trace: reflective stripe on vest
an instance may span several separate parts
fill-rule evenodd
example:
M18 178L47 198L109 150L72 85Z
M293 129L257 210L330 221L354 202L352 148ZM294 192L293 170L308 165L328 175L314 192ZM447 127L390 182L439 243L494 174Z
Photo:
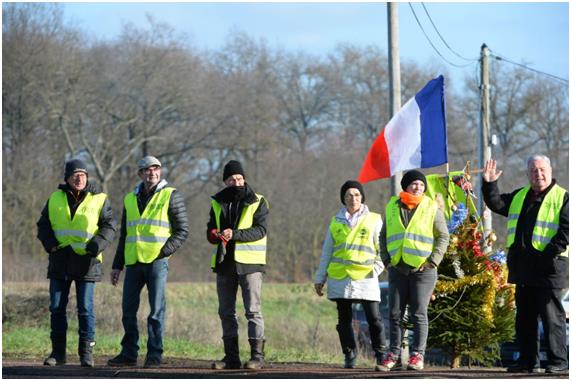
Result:
M235 245L234 258L236 262L244 264L266 264L267 240L267 235L258 240L250 242L245 242L235 241ZM257 201L249 205L245 205L243 209L236 229L247 229L252 227L254 215L260 205L263 195L257 194L256 193ZM222 211L222 207L215 199L211 200L211 205L215 215L216 225L218 231L221 231L220 220L220 216ZM211 268L215 268L216 264L216 248L211 257ZM266 200L263 201L267 204Z
M71 213L68 202L66 192L59 190L51 194L48 204L49 219L50 223L60 247L71 246L76 254L81 255L86 255L86 245L97 233L99 229L98 224L100 214L107 196L105 193L93 194L88 191L85 197L76 210L72 220ZM99 261L103 260L101 252L97 257Z
M381 216L377 213L370 212L365 215L353 229L344 223L340 222L336 217L332 218L329 228L330 233L333 240L333 250L332 257L327 269L328 276L334 279L343 279L348 276L354 280L364 279L373 269L379 248L378 243L375 239L376 228L381 220Z
M532 234L532 246L539 251L543 251L552 238L557 232L559 228L559 216L566 192L565 189L555 184L545 196L540 207ZM512 246L515 240L515 236L518 221L526 195L531 190L530 185L521 189L513 198L509 208L507 225L508 229L508 233L506 245L508 248ZM568 256L568 247L563 253L557 254L563 256Z
M392 197L386 207L386 237L387 249L390 255L392 265L396 266L402 258L403 262L415 268L423 264L432 253L434 245L433 225L437 210L437 203L425 195L423 199L416 209L406 229L402 222L400 212L400 207L398 203L399 197Z
M171 187L165 187L154 194L141 215L138 207L136 195L132 192L125 196L124 203L126 214L125 264L130 265L136 263L151 263L158 257L162 248L172 233L168 216L168 208L171 195L175 188Z

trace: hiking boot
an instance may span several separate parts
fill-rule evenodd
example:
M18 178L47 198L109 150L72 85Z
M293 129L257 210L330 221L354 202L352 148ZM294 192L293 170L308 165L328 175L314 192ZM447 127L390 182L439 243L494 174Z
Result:
M407 368L409 370L420 370L424 369L424 359L423 355L417 352L414 352L410 355Z
M137 363L136 359L132 359L128 358L122 354L120 354L115 357L107 361L108 366L115 367L122 367L135 366L138 364Z
M211 369L221 370L226 369L240 369L242 364L241 363L239 355L239 338L237 337L223 338L225 356L222 360L213 362L211 365Z
M58 366L66 364L66 338L64 337L55 339L51 339L52 343L52 351L48 357L44 360L44 365L49 366Z
M244 364L244 368L247 369L257 370L263 368L265 364L264 357L264 351L265 339L249 339L251 350L251 358Z
M388 372L388 371L400 369L402 367L401 362L399 357L395 356L392 352L388 352L385 356L380 363L375 366L375 370L378 371L383 371Z
M78 352L80 360L80 365L83 367L94 367L94 362L92 354L93 348L96 344L95 341L87 341L83 340L79 342L78 348Z
M352 369L356 368L356 362L357 356L356 351L353 350L349 350L344 353L344 368L347 369Z

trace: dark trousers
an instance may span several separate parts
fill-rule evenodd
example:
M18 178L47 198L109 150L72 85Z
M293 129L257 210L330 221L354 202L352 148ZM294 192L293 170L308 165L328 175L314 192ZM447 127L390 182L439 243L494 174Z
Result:
M362 300L340 299L336 299L338 314L338 322L339 326L352 330L352 304L358 302L362 305L369 327L371 341L373 350L377 354L384 353L386 346L386 340L383 321L379 309L379 302Z
M561 302L564 290L539 287L532 287L516 285L516 336L520 351L520 365L529 368L536 368L540 367L539 356L540 340L538 328L538 317L542 320L544 335L547 346L547 355L548 365L558 366L564 366L568 364L568 358L566 338L566 321L565 312Z

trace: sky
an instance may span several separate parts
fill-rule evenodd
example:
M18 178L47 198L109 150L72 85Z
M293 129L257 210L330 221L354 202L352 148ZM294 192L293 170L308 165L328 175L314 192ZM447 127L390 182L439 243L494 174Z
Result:
M123 3L104 2L98 3L64 3L64 18L97 39L109 40L117 37L126 22L141 27L147 26L146 15L152 15L155 20L169 24L179 33L190 35L192 45L199 48L220 49L233 28L243 31L256 40L263 38L269 46L294 52L299 51L322 56L332 52L338 43L351 43L364 46L373 44L387 52L387 7L385 2L307 3L210 2L194 3ZM476 77L478 73L477 60L484 42L494 54L565 79L569 78L569 6L567 2L553 3L440 3L428 2L411 4L417 17L433 44L450 63L446 63L430 45L414 17L410 3L398 3L400 56L401 62L415 62L420 65L448 69L453 81L458 82L466 75ZM454 53L443 43L432 25L425 8L441 36Z

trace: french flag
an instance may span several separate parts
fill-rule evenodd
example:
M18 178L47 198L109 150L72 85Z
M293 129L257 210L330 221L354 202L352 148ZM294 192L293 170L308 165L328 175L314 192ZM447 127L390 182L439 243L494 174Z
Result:
M362 183L392 176L398 172L410 169L434 167L448 162L444 85L444 79L442 75L433 79L401 108L388 123L374 142L369 151L362 166L358 179Z

